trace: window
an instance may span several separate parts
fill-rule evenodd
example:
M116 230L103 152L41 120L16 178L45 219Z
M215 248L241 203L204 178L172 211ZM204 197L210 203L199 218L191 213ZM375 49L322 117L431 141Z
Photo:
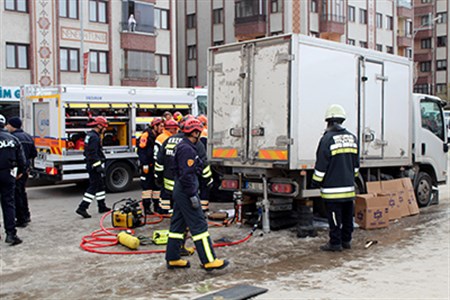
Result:
M271 0L271 13L276 13L281 12L281 7L280 7L281 5L280 0Z
M223 9L221 8L219 9L214 9L213 12L213 24L222 24L223 22Z
M20 44L6 43L6 67L12 69L28 69L29 67L28 61L29 45L24 44Z
M67 18L78 19L78 0L59 0L59 16Z
M90 0L89 3L89 20L93 22L107 23L105 22L107 22L107 16L106 18L107 12L107 4L108 3L103 0Z
M121 1L109 0L108 3L122 3L122 21L121 23L123 31L134 31L144 33L154 33L155 23L155 11L154 4L146 3L142 1L123 0ZM129 19L132 14L136 22L134 27L131 22L129 27Z
M376 50L382 52L383 50L383 45L379 44L376 45Z
M407 20L405 23L405 32L406 36L412 36L413 32L413 24L411 20Z
M440 18L435 22L440 23L447 23L447 12L442 12L444 13L438 13L436 16Z
M189 76L188 79L188 85L189 87L193 87L197 86L197 77L195 76Z
M421 48L424 49L430 49L431 47L431 38L425 38L427 39L422 39L421 42Z
M186 23L187 29L197 28L196 27L196 14L191 14L187 15L186 19Z
M157 74L164 75L169 75L169 63L170 59L169 55L156 55L155 58L156 58L156 62L155 67Z
M430 25L430 20L429 15L423 15L425 16L421 16L421 25L424 26Z
M365 48L367 48L367 42L363 41L360 41L360 47Z
M266 13L266 1L241 0L239 1L235 1L235 17L238 18L242 18L254 16L258 16L265 15Z
M429 87L429 85L427 84L417 84L416 86L415 84L414 91L415 93L430 94Z
M431 3L432 0L421 0L421 3Z
M436 84L436 93L439 94L445 94L447 92L446 89L446 84Z
M188 60L195 60L196 58L196 53L197 55L196 49L196 45L191 45L187 47L188 55L187 54Z
M353 6L349 6L348 17L349 22L355 22L355 7Z
M169 29L169 10L155 8L154 12L154 16L155 24L154 23L155 28L164 29Z
M436 69L439 71L448 69L447 68L447 60L437 60L436 63Z
M353 39L348 39L348 40L347 44L352 45L354 46L355 44L355 40Z
M60 70L63 71L70 71L77 72L80 70L79 67L79 49L64 48L60 48Z
M438 36L437 39L437 47L446 47L447 43L447 36Z
M108 73L108 61L107 56L108 58L108 52L104 51L99 51L91 50L89 55L90 59L90 72L93 73Z
M376 27L381 29L382 27L383 29L383 15L381 13L377 13L376 16Z
M386 29L389 30L393 30L393 17L391 16L386 16Z
M319 38L320 36L319 32L311 31L310 32L309 36ZM279 33L282 34L282 32Z
M359 19L361 24L367 24L367 10L363 9L360 9L359 12Z
M386 52L390 54L394 54L394 50L392 46L386 46Z
M310 8L311 12L316 13L317 13L318 9L317 11L317 1L315 0L311 0L311 6Z
M22 12L28 12L28 1L26 0L5 0L5 10L15 11Z
M155 69L159 68L159 72L163 71L160 63L162 59L158 60L153 53L149 52L137 51L125 51L125 69L124 76L125 78L140 79L155 80ZM157 65L159 61L159 66Z
M224 41L214 41L213 46L219 46L224 44Z
M424 62L420 62L420 71L423 72L430 72L431 70L431 61L426 61Z
M440 105L437 101L426 99L427 100L422 100L420 104L421 108L422 128L426 129L430 131L442 140L444 140L444 128L445 128Z
M406 48L405 57L412 58L413 56L413 51L411 47L407 47L409 48Z

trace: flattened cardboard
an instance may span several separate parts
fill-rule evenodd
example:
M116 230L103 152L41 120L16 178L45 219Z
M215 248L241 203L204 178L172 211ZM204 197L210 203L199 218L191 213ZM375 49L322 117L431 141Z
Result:
M419 208L416 199L413 186L411 180L408 178L401 178L402 182L405 193L404 194L404 198L409 210L410 215L415 215L420 213Z
M363 194L361 195L357 195L355 202L355 221L361 228L366 229L384 228L389 226L389 196L378 196L374 194Z

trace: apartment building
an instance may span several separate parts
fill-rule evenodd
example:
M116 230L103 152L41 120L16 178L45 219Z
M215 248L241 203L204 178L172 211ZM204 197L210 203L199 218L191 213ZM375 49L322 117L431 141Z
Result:
M348 44L403 56L412 57L413 12L411 0L304 0L300 1L294 0L179 0L177 4L177 28L179 64L178 81L180 86L206 85L207 71L207 48L213 45L269 36L292 32L304 34Z
M449 5L448 0L414 0L414 12L415 16L414 25L414 58L416 69L415 85L414 88L416 92L431 94L435 94L443 99L449 100L450 90L450 85L448 65L448 59L450 55L450 49L448 43L448 37L450 30Z
M0 0L0 72L0 86L17 86L30 83L45 86L60 84L118 85L139 86L156 86L177 87L176 36L175 0L4 0ZM132 14L135 21L129 20Z

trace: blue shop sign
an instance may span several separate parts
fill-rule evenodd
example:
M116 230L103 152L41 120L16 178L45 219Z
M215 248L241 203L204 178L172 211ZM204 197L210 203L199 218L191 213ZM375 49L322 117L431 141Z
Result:
M4 87L0 86L0 100L20 100L20 87Z

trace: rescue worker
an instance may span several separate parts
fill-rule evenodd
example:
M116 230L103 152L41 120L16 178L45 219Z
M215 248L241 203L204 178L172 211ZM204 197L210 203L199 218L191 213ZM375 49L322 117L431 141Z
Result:
M155 161L154 157L155 141L157 136L162 133L164 126L163 118L154 118L147 129L142 133L137 142L138 146L137 151L139 159L141 176L140 177L142 190L142 201L145 214L148 215L152 213L150 206L153 200L154 207L154 211L159 211L160 188L155 185L154 166Z
M11 245L16 245L22 243L22 240L17 236L16 221L15 196L14 198L16 180L20 179L24 172L25 166L25 158L20 141L5 130L6 118L2 115L0 115L0 197L4 224L6 235L5 242Z
M6 126L7 130L19 140L21 144L25 157L25 167L23 175L16 181L15 194L16 218L16 227L26 227L31 220L31 219L26 190L26 185L30 171L31 161L33 159L37 156L37 151L32 137L21 129L22 125L21 119L17 117L13 117L8 120L8 124Z
M198 142L203 127L200 121L193 119L189 119L184 125L182 130L185 135L181 142L176 147L174 160L175 162L175 183L173 195L174 201L174 209L169 232L169 238L167 246L166 255L167 267L170 269L191 267L189 261L180 258L180 250L183 243L186 230L188 226L194 242L203 268L209 271L215 269L223 269L230 263L226 260L221 260L216 258L210 237L208 231L208 226L204 214L201 209L200 200L198 194L199 183L198 180L198 174L202 172L203 167L203 163L199 157L195 144Z
M204 127L204 128L201 135L200 140L204 145L206 149L207 145L208 129L207 130L208 124L207 117L204 115L202 114L198 116L197 119L201 121Z
M164 129L162 133L157 137L155 142L154 157L156 161L158 154L162 148L163 143L171 136L177 133L179 128L178 124L175 120L171 119L172 120L165 121L164 124Z
M84 154L86 161L87 170L89 175L89 185L78 208L77 208L76 213L80 215L84 218L90 218L91 216L87 211L92 201L97 200L98 210L99 213L104 213L110 211L110 208L106 206L105 202L106 194L103 176L105 171L103 165L105 158L103 151L101 137L105 132L108 126L108 122L105 117L99 116L94 119L94 121L87 124L89 126L95 126L91 131L87 133L84 143Z
M210 191L212 186L213 180L211 169L209 165L205 165L205 169L203 173L202 172L202 177L200 181L200 198L202 202L202 206L204 206L204 210L208 210L209 205ZM205 157L204 155L205 162L206 160L207 138L207 117L202 114L196 118L201 121L204 127L200 137L201 144L204 145Z
M163 119L166 121L173 119L173 116L171 112L167 111L166 110L163 114Z
M325 116L327 127L325 132L319 143L316 155L316 160L314 173L312 179L312 185L321 188L321 196L325 203L327 210L327 215L329 226L329 242L319 248L323 251L329 251L336 252L351 248L351 244L353 228L353 210L355 195L355 177L358 176L359 168L358 142L356 137L342 126L346 118L346 114L342 106L333 103L327 110Z
M183 116L181 113L182 112L176 111L173 115L174 120L178 122L178 123L182 120Z

